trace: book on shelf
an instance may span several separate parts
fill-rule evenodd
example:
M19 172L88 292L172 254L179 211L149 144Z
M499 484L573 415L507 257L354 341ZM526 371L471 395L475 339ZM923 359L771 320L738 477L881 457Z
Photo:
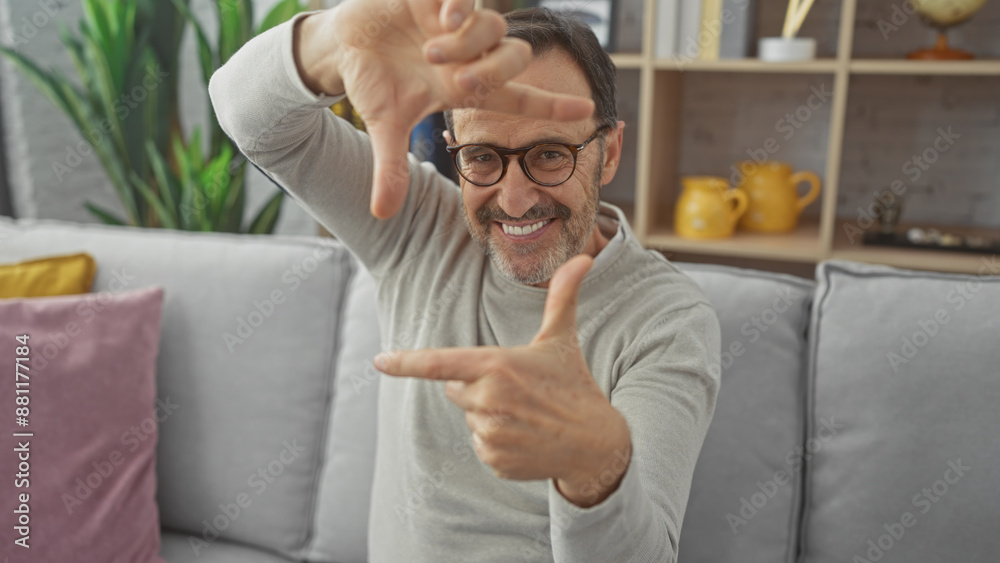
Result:
M656 19L657 17L655 44L655 57L660 58L675 58L678 53L678 40L677 36L678 28L679 8L680 2L676 0L658 0L656 8Z
M752 54L755 19L755 0L657 0L655 56L659 58L675 58L689 60L743 59Z
M612 0L590 0L583 2L576 0L537 0L537 6L550 9L551 11L564 13L589 26L594 33L603 48L607 51L612 51L615 40L612 33L614 29L612 18Z
M751 56L755 19L755 0L723 0L722 7L722 28L719 40L719 46L718 59L742 59Z
M689 60L699 58L699 34L701 26L701 18L702 0L679 0L679 15L676 21L678 27L676 33L677 41L676 54L677 58Z
M644 0L614 0L612 20L614 24L614 52L637 53L642 52L643 18Z
M701 18L698 39L698 59L708 61L719 59L720 36L722 32L722 6L723 0L702 0Z
M575 0L518 0L515 5L537 6L547 8L553 11L565 13L587 25L593 30L601 45L607 52L641 53L642 46L644 0L589 0L585 1Z

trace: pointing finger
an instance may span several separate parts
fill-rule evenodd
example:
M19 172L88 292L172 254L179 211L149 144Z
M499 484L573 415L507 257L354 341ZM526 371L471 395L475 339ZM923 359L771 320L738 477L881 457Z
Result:
M471 382L486 374L487 366L491 365L498 347L477 347L475 348L450 348L415 350L405 350L379 354L375 359L375 366L385 374L400 377L412 377L433 380L455 380Z
M589 256L581 254L572 258L557 269L550 281L543 315L542 326L534 341L570 334L575 340L576 334L576 315L578 300L579 288L586 274L593 264L593 259Z

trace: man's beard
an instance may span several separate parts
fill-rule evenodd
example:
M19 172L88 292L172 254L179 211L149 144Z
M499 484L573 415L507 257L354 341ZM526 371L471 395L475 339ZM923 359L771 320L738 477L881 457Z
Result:
M583 208L576 215L566 206L557 202L541 203L529 209L522 217L512 218L496 205L483 206L475 212L475 224L468 211L462 214L471 235L505 277L520 284L533 285L548 281L559 266L583 251L596 225L601 175L602 170L599 166L591 182ZM557 240L553 242L544 240L549 234L544 234L542 239L529 242L513 243L494 233L492 226L494 222L506 222L539 220L551 218L562 219Z

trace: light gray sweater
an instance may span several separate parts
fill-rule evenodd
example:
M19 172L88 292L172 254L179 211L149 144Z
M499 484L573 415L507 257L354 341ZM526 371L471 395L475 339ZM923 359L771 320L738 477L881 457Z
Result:
M369 529L369 555L372 562L638 562L674 561L695 463L713 412L719 381L720 332L716 314L698 287L662 256L639 245L620 208L601 203L602 224L621 229L623 244L608 245L581 285L578 312L579 337L583 354L596 382L629 423L633 447L632 460L617 490L601 503L585 510L565 500L550 480L514 481L500 479L475 455L463 411L446 399L442 382L382 377L379 400L377 459ZM384 349L528 344L540 327L546 290L514 283L503 277L469 235L463 219L460 188L411 156L409 193L401 210L389 220L377 220L368 212L374 162L368 138L327 109L337 98L315 96L300 80L292 54L292 21L253 39L213 76L209 90L219 120L247 157L283 187L356 255L376 280Z

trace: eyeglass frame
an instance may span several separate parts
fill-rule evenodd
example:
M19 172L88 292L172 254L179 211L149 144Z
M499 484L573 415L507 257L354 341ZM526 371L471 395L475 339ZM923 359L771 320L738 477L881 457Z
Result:
M598 138L601 133L609 127L605 125L597 128L593 135L580 144L575 144L552 142L543 142L524 147L510 149L482 143L470 143L454 146L444 147L451 156L456 170L463 179L472 184L481 187L487 187L495 185L501 181L506 175L511 156L516 156L523 173L533 182L544 187L554 187L563 184L574 176L577 165L578 153ZM573 159L573 169L564 181L556 183L543 183L535 179L529 171L525 161L526 154L535 148L546 145L555 145L564 147L571 152ZM493 150L501 157L502 165L502 171L497 180L488 184L481 184L468 179L462 174L458 161L459 153L462 149L471 146L484 147Z

